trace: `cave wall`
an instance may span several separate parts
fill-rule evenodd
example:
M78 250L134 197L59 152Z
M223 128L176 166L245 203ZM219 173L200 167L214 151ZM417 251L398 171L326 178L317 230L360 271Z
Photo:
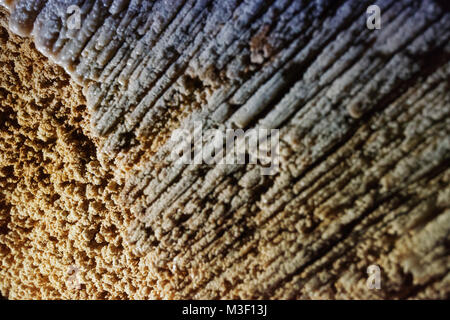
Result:
M81 201L75 209L85 229L55 235L57 244L87 235L83 245L91 262L81 264L67 246L63 250L80 271L83 287L70 294L82 297L179 298L440 298L449 297L449 222L450 94L450 13L443 0L355 1L122 1L71 1L80 8L80 29L70 29L67 5L57 1L2 1L9 11L9 29L33 40L7 40L3 43L25 41L50 60L44 63L53 68L58 64L71 77L59 85L52 79L48 87L68 87L85 108L70 107L69 99L55 93L50 100L33 101L50 89L36 87L26 90L23 104L10 101L6 117L12 123L39 104L37 115L58 119L58 110L65 110L64 125L81 132L68 143L76 159L88 150L100 176L87 176L83 168L91 162L82 159L64 179L82 185L81 191L61 191L61 197L73 197L59 202ZM176 145L171 138L173 131L200 123L205 130L250 129L279 129L279 169L274 175L261 175L261 164L208 165L175 163L170 156ZM11 191L4 191L3 219L29 236L37 229L13 222ZM382 9L382 29L371 30L366 27L366 7L375 3ZM39 207L21 208L30 201L25 196L13 204L19 215L25 212L44 225L49 225ZM382 289L370 291L366 285L368 266L376 264L382 269ZM100 201L100 214L96 225L91 219L90 183L98 177L100 188L92 201ZM39 82L24 76L8 87L9 76L0 82L5 96L12 97L21 85ZM28 122L4 128L7 135L20 136L21 129L39 135L39 126ZM2 43L3 69L8 70L9 60L27 65L20 50L5 51ZM3 268L3 292L7 297L20 278L13 283L10 269ZM4 174L7 181L24 175L15 169L24 162L15 156L13 172L9 163ZM54 201L48 216L65 224L67 219ZM65 292L52 284L38 297L57 297ZM29 264L14 253L15 270L22 274ZM22 242L16 240L8 242L6 252L22 251ZM114 237L105 237L109 225L115 225ZM52 165L32 158L43 170ZM110 280L91 280L104 274L111 274ZM32 276L29 286L41 287ZM57 276L59 288L68 286ZM50 123L50 132L61 125ZM106 257L119 256L121 263ZM38 177L37 186L46 182Z

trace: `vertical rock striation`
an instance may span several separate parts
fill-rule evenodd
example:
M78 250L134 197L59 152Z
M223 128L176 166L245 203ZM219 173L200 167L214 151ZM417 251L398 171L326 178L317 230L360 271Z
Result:
M35 46L49 61L64 68L77 85L66 80L62 86L52 79L45 89L32 87L32 93L16 94L16 87L31 80L19 78L12 87L6 77L0 82L3 95L10 97L4 112L4 134L20 138L24 129L33 141L41 136L37 123L19 120L33 110L50 123L48 131L77 130L77 137L68 137L69 158L54 156L46 163L39 149L59 150L45 144L34 147L36 168L42 171L68 161L79 169L91 165L99 172L90 176L74 170L67 173L69 191L49 189L48 194L59 193L45 219L39 216L39 205L32 209L21 208L28 198L24 195L12 202L14 190L20 183L19 160L4 160L3 183L13 183L3 193L3 237L11 240L12 226L19 228L18 235L36 232L34 225L23 226L11 218L26 212L47 225L56 216L64 225L69 218L60 216L68 202L81 201L76 211L88 230L85 234L93 247L87 258L72 262L85 270L87 286L76 293L82 297L231 298L448 298L450 291L449 221L450 99L450 11L445 1L432 0L326 1L277 0L227 1L161 0L9 1L0 1L9 11L9 29L18 34L32 37ZM278 129L280 138L280 169L275 175L260 175L261 165L248 163L231 165L179 164L169 156L178 145L170 138L175 129L190 127L194 123L205 129ZM16 278L2 266L2 294L20 298L13 287L29 276L26 265L17 260L10 269L25 275ZM376 3L382 11L382 29L366 29L366 8ZM382 269L382 290L368 290L366 268L374 263ZM11 41L4 37L2 69L9 70L7 59L20 60L24 54L19 50L5 51ZM16 257L23 244L19 240L2 241L3 255ZM44 292L26 294L37 297L57 297L63 294L56 279ZM127 270L113 271L111 257L133 262ZM109 271L113 280L91 282L90 278L102 276L102 268ZM91 222L91 206L102 208L97 222ZM101 188L91 202L88 189L92 182ZM53 235L57 243L70 240L70 232ZM51 143L58 145L64 134L50 134ZM112 224L116 241L102 235ZM56 86L58 90L50 97L35 100ZM50 175L35 182L55 185ZM80 98L65 101L64 89ZM63 248L65 255L76 256L67 246ZM91 237L101 224L99 239ZM78 198L72 188L83 190ZM112 285L121 278L121 286ZM86 105L86 110L73 105Z

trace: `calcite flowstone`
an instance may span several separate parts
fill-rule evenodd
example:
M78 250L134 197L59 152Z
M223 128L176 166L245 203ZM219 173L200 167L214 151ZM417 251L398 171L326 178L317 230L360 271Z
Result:
M3 16L0 87L2 127L1 180L1 293L10 298L56 298L60 297L115 298L448 298L450 293L449 219L450 99L450 14L448 4L440 0L318 1L283 0L269 1L132 1L44 1L0 1L8 11ZM205 129L279 129L280 167L276 175L258 176L261 164L206 165L175 163L170 156L176 145L170 138L175 129L188 127L197 122ZM382 11L382 29L372 31L366 27L366 8L376 3ZM369 266L379 266L382 288L373 290L367 284ZM67 22L79 13L80 27L73 29ZM23 40L7 30L32 38ZM69 284L82 283L74 289Z

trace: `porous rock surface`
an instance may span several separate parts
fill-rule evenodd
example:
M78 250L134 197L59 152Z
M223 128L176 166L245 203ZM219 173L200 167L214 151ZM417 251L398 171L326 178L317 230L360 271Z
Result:
M31 37L35 46L49 61L35 52L31 40L22 40L2 29L2 138L2 163L1 292L9 298L55 298L59 297L112 298L444 298L450 297L449 211L450 109L450 13L444 1L431 0L329 1L278 0L274 1L110 1L4 1L12 32ZM175 164L169 156L175 146L170 137L173 130L199 121L204 129L263 128L280 129L280 169L275 175L261 176L259 164L215 165ZM367 30L365 8L374 3L381 7L383 22L381 30ZM381 290L370 290L366 284L368 266L375 264L381 267ZM81 22L79 30L69 29L67 8L70 3L80 7ZM66 268L76 268L82 286L68 289ZM54 65L63 67L72 80Z
M152 282L146 282L146 273L139 265L139 261L124 244L125 226L130 223L131 215L129 211L117 207L114 202L119 191L108 168L102 167L97 159L95 140L90 134L85 102L81 89L61 68L51 63L36 50L31 40L19 38L7 30L3 11L0 32L1 49L0 58L1 73L0 78L0 205L0 288L2 295L10 299L117 298L146 297ZM76 280L81 287L78 291ZM77 279L71 277L76 273Z

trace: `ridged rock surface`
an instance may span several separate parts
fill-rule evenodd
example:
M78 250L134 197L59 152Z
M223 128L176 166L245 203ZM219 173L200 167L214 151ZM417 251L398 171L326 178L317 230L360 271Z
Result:
M115 0L53 1L5 0L1 35L0 116L1 169L0 182L0 290L7 298L292 298L448 298L450 294L449 234L450 230L450 10L446 1L431 0L327 1L273 0L225 1L137 1ZM280 129L280 169L275 175L260 175L260 164L211 165L174 163L170 155L176 145L170 138L175 129L187 127L196 122L205 129ZM366 29L366 8L374 3L382 9L382 29ZM368 266L375 264L381 266L381 290L370 290L366 285ZM66 11L71 4L80 8L80 30L67 25L73 17ZM77 288L68 287L69 270L75 270L81 286ZM10 31L32 39L20 39L7 31L6 20Z

